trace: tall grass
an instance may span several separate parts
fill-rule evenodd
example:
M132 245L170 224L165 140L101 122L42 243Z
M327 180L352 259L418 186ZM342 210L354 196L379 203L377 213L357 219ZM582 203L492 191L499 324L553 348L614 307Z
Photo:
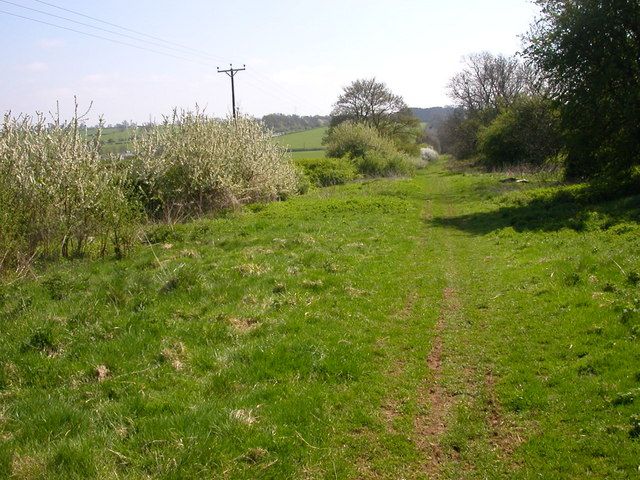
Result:
M245 118L223 121L211 119L198 112L176 113L162 125L150 127L138 133L133 142L133 156L100 155L101 128L97 129L94 138L87 139L79 130L80 119L77 112L73 119L65 123L56 116L50 123L42 114L34 117L5 114L0 135L0 271L27 265L35 258L73 257L88 253L122 255L135 238L138 228L145 217L170 222L249 202L274 200L296 192L300 175L287 155L285 148L274 144L269 134L256 122Z

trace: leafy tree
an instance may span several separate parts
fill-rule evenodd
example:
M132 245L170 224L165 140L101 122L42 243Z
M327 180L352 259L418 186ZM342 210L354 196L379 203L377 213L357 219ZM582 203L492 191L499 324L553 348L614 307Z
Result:
M406 153L414 155L418 153L418 138L421 132L420 122L408 107L402 97L391 92L389 88L383 83L373 78L356 80L343 89L343 93L339 97L331 113L331 124L332 128L346 121L363 124L376 129L379 134L392 140L398 148Z
M375 78L356 80L343 89L343 93L339 97L331 113L333 125L349 120L357 123L361 123L378 128L388 121L389 117L397 114L408 108L402 97L392 93L384 83L377 82Z
M543 73L559 105L567 150L567 174L571 177L592 177L600 173L624 175L633 165L640 165L640 2L636 0L535 0L542 13L527 35L525 55L534 62Z
M543 94L546 88L545 82L530 65L525 64L518 58L492 54L486 51L466 56L463 69L452 77L448 85L449 95L459 107L443 124L438 131L443 151L454 155L459 158L467 158L477 154L478 137L482 129L490 124L502 112L508 109L522 97Z
M562 144L558 114L550 100L540 97L521 97L496 117L489 126L481 130L478 136L478 151L483 162L489 166L502 166L516 164L526 164L540 167L549 158L559 154Z

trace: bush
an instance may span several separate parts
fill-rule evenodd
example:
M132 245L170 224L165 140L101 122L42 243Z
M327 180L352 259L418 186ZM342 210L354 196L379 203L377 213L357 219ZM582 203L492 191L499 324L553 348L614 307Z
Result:
M478 148L482 162L489 166L501 166L520 164L526 164L534 166L542 166L546 159L559 155L561 147L561 133L558 114L549 101L541 98L533 97L528 97L521 99L498 115L488 126L480 131L478 138Z
M297 192L299 187L299 176L284 148L274 143L270 134L261 127L259 123L247 118L221 121L209 118L198 112L174 113L172 120L142 132L133 141L133 152L137 159L137 170L132 180L142 193L147 212L154 217L171 222L197 215L246 203L275 200Z
M414 165L410 163L407 157L399 153L396 153L390 156L384 156L380 153L376 151L369 151L364 155L353 160L359 172L366 176L375 177L405 176L412 175L415 171Z
M363 157L367 152L374 151L386 156L390 156L398 152L394 146L393 142L382 137L375 128L360 123L344 122L332 128L324 140L325 145L327 146L326 155L333 158L341 158L347 156L350 158Z
M472 157L476 154L477 142L477 137L482 125L482 119L475 116L470 116L462 110L456 110L443 124L438 131L441 144L441 149L443 153L451 154L459 159L464 159Z
M413 173L415 169L407 155L398 151L395 147L393 142L381 136L376 129L359 123L345 122L332 128L325 140L327 147L327 156L341 158L352 163L360 174L371 177L382 176L394 176L409 175Z
M99 152L100 129L93 140L87 141L79 132L79 120L77 116L66 124L56 118L52 124L47 125L43 116L13 118L6 114L0 134L0 258L0 270L9 266L14 267L25 263L36 256L70 256L83 254L91 243L102 255L112 248L116 255L121 255L133 237L133 229L138 219L138 209L126 190L127 170L113 157L102 158Z
M210 119L196 112L177 114L163 125L146 128L133 141L134 157L104 156L100 154L101 127L93 139L87 139L80 133L78 116L66 124L58 119L48 125L43 116L13 118L6 114L0 135L0 270L21 266L38 257L68 257L94 252L103 255L112 250L119 257L132 242L145 212L152 217L171 222L232 205L283 198L304 188L303 177L291 162L284 148L276 145L257 122L245 118L223 121Z
M343 184L356 178L357 174L355 166L347 159L320 158L318 159L305 159L297 160L296 163L300 166L311 183L316 186L321 187Z

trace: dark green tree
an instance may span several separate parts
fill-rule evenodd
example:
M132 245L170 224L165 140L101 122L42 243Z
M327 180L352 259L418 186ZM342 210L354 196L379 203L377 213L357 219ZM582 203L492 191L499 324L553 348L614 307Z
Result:
M541 9L541 14L526 37L525 54L543 73L560 110L567 155L567 176L575 178L593 177L603 174L610 176L626 176L631 167L640 165L640 0L534 0Z
M558 115L550 100L537 96L523 96L513 102L509 108L505 109L486 127L480 130L478 137L478 151L482 162L489 167L503 167L508 165L523 164L534 166L542 166L548 158L556 156L560 153L562 143Z

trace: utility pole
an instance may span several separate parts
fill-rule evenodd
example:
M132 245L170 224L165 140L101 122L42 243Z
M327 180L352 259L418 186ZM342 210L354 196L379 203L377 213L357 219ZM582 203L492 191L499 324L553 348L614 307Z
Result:
M237 118L237 113L235 103L235 94L234 77L238 72L246 70L246 66L245 65L241 68L234 69L232 64L230 64L230 68L226 70L220 70L219 66L217 69L218 73L226 73L231 79L232 101L233 117L235 121Z

